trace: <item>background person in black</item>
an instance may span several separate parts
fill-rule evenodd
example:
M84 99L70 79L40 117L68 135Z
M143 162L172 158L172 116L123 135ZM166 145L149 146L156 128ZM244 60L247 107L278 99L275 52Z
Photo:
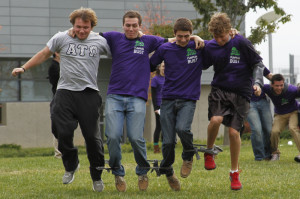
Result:
M49 81L52 86L52 90L53 96L55 95L58 81L59 80L60 72L60 68L59 64L60 60L60 56L56 51L53 55L53 59L51 64L48 70L48 77Z
M153 104L155 115L156 121L156 125L153 137L154 149L154 153L160 153L159 140L160 135L161 133L160 114L160 107L162 99L162 88L165 80L164 73L164 63L163 63L159 65L156 70L156 74L153 78L151 82L151 91Z
M59 53L55 52L53 55L53 59L51 64L48 70L48 77L49 81L52 86L52 90L53 96L55 95L60 74L60 67L59 63L60 61L60 57ZM57 158L61 158L61 153L58 149L58 142L54 135L53 137L54 153L54 157Z

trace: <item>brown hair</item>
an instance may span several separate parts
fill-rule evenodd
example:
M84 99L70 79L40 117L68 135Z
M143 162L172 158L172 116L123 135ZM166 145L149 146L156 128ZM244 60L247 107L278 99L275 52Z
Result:
M75 24L75 20L76 18L80 18L85 22L89 21L91 22L91 26L92 28L97 25L97 17L95 11L90 8L86 8L80 7L82 8L73 11L69 16L70 21L72 24L73 25Z
M274 74L271 79L271 84L274 84L275 81L282 81L283 80L284 82L284 78L282 74Z
M128 11L124 14L123 19L123 26L125 22L125 18L136 18L138 19L138 23L140 27L142 23L142 18L139 12L131 10L129 11Z
M181 18L177 19L174 25L174 28L173 28L175 35L177 31L189 31L191 34L193 30L193 26L191 20L190 20L186 18Z
M230 19L226 13L222 13L218 12L220 13L215 13L211 18L210 23L209 21L208 28L209 32L213 34L214 35L220 35L224 33L228 33L231 29L232 26L231 25Z

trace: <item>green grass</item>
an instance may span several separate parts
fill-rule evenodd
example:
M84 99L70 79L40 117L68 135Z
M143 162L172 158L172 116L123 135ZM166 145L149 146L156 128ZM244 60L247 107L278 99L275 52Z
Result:
M96 193L92 191L92 183L89 174L89 164L83 148L78 149L82 152L79 155L81 167L75 175L75 179L72 184L66 185L62 185L62 176L64 172L63 166L61 161L52 157L52 148L42 149L18 149L19 153L24 150L28 152L22 157L16 157L18 153L12 152L13 156L7 157L10 152L16 150L14 147L6 151L6 157L4 157L4 148L0 148L0 182L0 198L64 198L157 198L161 199L166 198L216 198L220 199L227 198L299 198L299 189L300 185L299 170L300 164L293 160L294 156L298 153L295 145L291 146L287 146L287 140L281 140L281 160L276 162L259 161L261 162L254 161L253 152L249 141L244 141L241 150L240 160L241 178L243 189L239 191L230 191L229 171L230 167L229 148L224 146L224 152L220 153L216 160L217 166L216 170L208 171L204 170L204 162L202 153L200 160L194 162L193 169L191 175L186 179L181 178L179 173L182 162L181 157L181 153L182 149L179 143L176 149L176 159L174 164L175 174L179 177L182 188L180 192L175 192L170 189L165 176L156 177L155 173L149 173L150 180L148 190L144 192L139 191L137 185L137 177L135 173L135 163L132 152L130 152L130 145L124 145L122 149L124 150L122 162L126 170L127 191L124 193L119 193L115 188L113 175L105 171L102 176L105 186L103 193ZM148 159L162 159L161 154L153 154L153 150L148 150ZM39 156L37 151L40 151L43 156ZM108 160L108 153L104 154ZM33 150L34 155L30 154L31 150ZM148 144L148 149L152 145Z

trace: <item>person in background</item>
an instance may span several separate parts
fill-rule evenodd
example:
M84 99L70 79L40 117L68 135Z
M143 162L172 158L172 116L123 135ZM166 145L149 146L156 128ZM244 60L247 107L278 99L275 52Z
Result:
M59 78L60 70L59 61L60 63L60 57L59 53L55 52L53 55L53 57L51 65L49 66L48 73L48 77L49 81L52 86L52 90L53 96L55 95ZM58 149L58 141L53 134L54 155L54 157L57 158L61 158L62 154L61 153ZM52 124L51 125L52 127Z
M271 153L270 138L272 126L273 119L271 111L270 102L267 98L263 90L260 96L256 96L253 91L250 103L250 107L247 119L249 123L251 131L251 142L255 160L257 161L266 160L271 160ZM265 66L263 74L266 78L270 80L272 76L272 74Z
M156 74L151 81L151 89L153 106L155 114L156 124L155 130L153 135L154 149L154 153L160 153L159 140L161 132L160 113L160 108L162 100L162 90L165 80L164 70L165 68L164 63L162 63L157 67Z
M300 162L300 132L298 126L298 116L299 104L296 99L300 97L300 88L293 85L290 85L285 82L283 75L279 74L274 74L271 79L271 85L265 84L262 90L269 96L273 103L275 108L274 112L275 112L273 124L271 132L271 148L272 156L271 161L279 160L280 156L280 152L278 148L278 144L280 139L280 134L285 128L288 124L289 129L291 133L297 148L299 152L297 156L293 159L297 162Z

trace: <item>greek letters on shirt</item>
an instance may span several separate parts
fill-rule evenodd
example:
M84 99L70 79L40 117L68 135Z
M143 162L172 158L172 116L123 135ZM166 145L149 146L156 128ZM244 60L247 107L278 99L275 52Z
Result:
M77 44L70 43L67 51L66 54L69 55L77 56L77 55L81 56L85 56L85 55L87 52L90 57L94 57L97 53L98 55L98 50L96 46L94 45L89 46L87 45L80 44L76 45ZM76 50L77 49L79 50Z
M134 53L137 54L143 54L144 52L144 42L140 41L136 41L134 48Z
M188 48L187 51L187 63L189 64L196 63L198 59L196 52L196 50Z
M231 51L230 58L230 63L239 63L240 61L240 53L234 46Z

